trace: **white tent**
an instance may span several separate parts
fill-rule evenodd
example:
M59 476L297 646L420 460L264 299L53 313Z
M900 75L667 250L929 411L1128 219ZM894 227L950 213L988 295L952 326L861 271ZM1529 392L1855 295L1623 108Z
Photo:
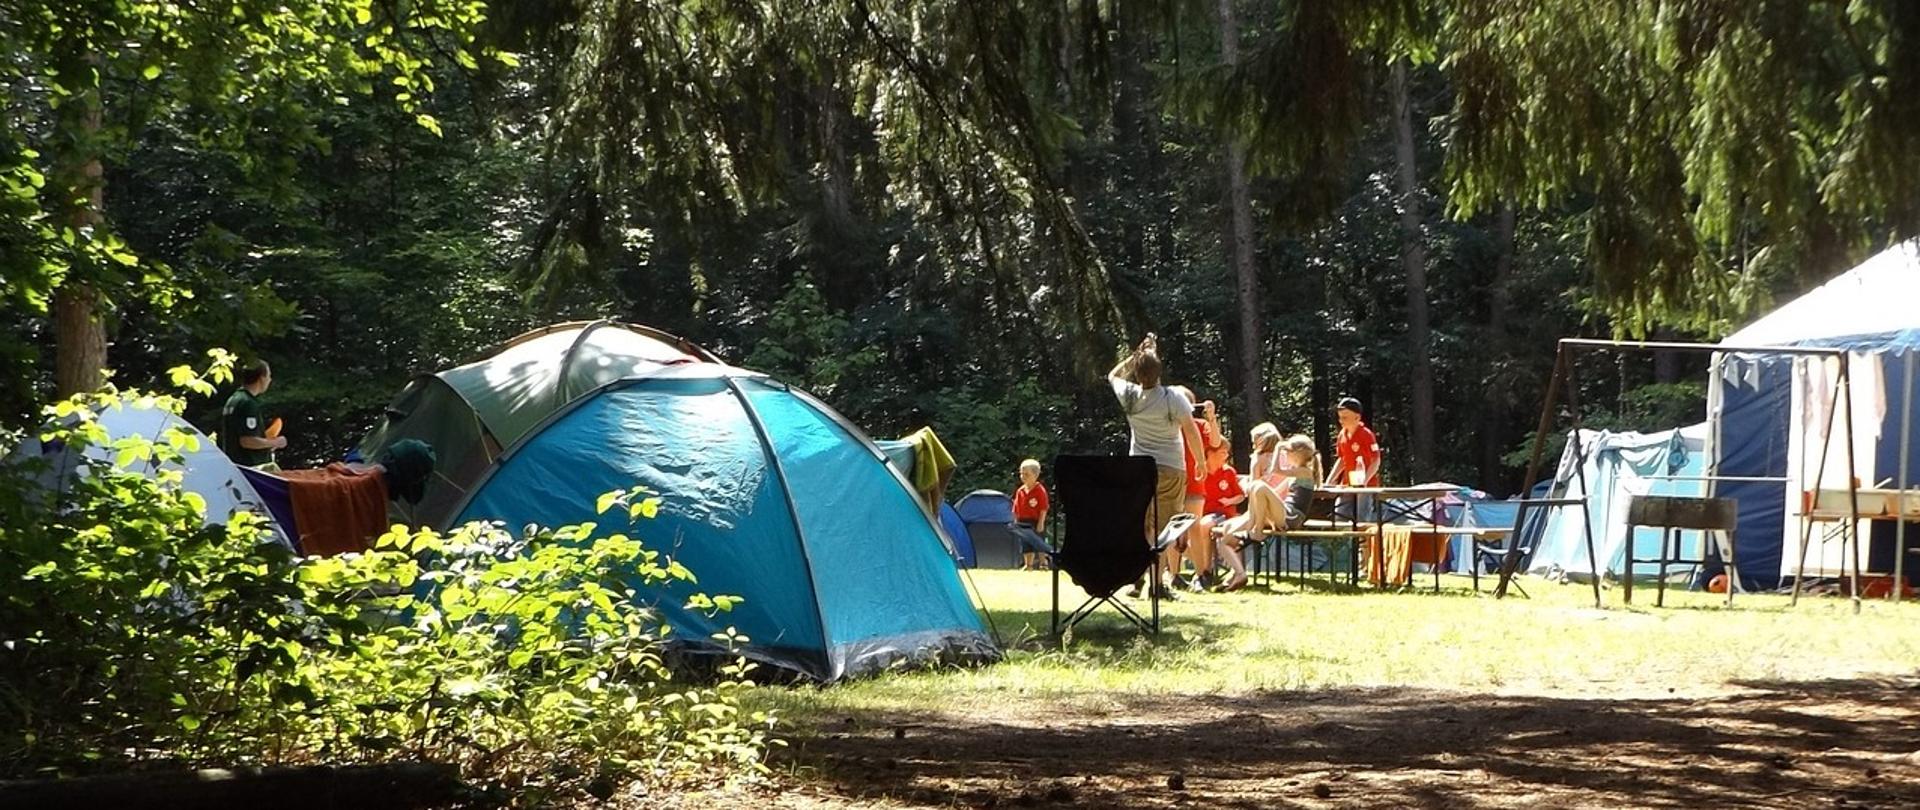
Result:
M1800 507L1804 491L1846 486L1849 414L1854 461L1851 473L1865 486L1913 487L1916 483L1911 460L1910 400L1920 396L1914 362L1920 350L1920 241L1894 246L1722 340L1728 347L1788 347L1845 349L1851 381L1846 397L1838 389L1838 358L1740 353L1716 354L1710 377L1708 414L1710 473L1725 478L1714 483L1713 494L1739 500L1739 525L1735 539L1742 578L1751 587L1770 587L1795 572L1801 538ZM1813 548L1809 555L1810 573L1836 574L1825 560L1838 557L1838 548ZM1889 568L1894 552L1890 546L1878 555Z
M39 456L49 461L48 485L60 486L90 465L110 465L114 459L113 442L137 436L156 443L166 443L169 428L177 429L197 439L198 447L180 450L181 460L162 463L152 460L135 464L128 471L152 476L163 470L179 470L182 474L182 490L200 495L206 506L206 519L209 524L225 524L234 514L244 511L260 515L274 540L292 548L283 531L275 524L260 495L235 464L217 448L213 440L176 415L151 403L121 402L98 413L98 422L108 435L105 442L86 448L84 456L30 439L19 448L18 456Z

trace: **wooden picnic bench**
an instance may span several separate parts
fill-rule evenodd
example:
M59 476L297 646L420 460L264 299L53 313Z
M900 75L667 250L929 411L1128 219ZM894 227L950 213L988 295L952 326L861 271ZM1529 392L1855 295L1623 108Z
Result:
M1369 556L1376 562L1380 556L1377 550L1383 545L1387 525L1406 526L1414 535L1450 540L1455 537L1472 537L1475 547L1469 556L1478 557L1479 544L1503 540L1511 534L1511 530L1498 528L1454 527L1431 524L1379 524L1368 522L1312 519L1293 529L1267 531L1254 536L1241 536L1243 542L1256 549L1251 558L1254 576L1265 574L1269 583L1287 569L1286 548L1296 543L1303 548L1309 548L1318 543L1357 540L1354 563L1349 573L1349 583L1357 586L1360 570L1359 547L1372 539L1375 552ZM1279 542L1274 571L1262 564L1258 550L1269 542ZM1430 554L1436 592L1440 589L1440 564L1445 556L1437 550ZM1479 591L1477 558L1470 561L1474 590ZM1330 572L1330 579L1337 582L1337 572Z

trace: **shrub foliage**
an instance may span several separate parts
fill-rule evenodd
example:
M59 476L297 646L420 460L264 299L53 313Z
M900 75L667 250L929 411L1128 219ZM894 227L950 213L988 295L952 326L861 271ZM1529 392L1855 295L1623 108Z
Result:
M107 446L112 463L94 463L83 474L56 478L44 460L16 452L0 472L0 640L0 776L21 776L162 765L358 762L417 759L458 763L466 774L522 800L541 801L634 779L671 782L760 772L773 719L740 708L752 665L740 659L693 683L663 663L664 623L634 597L637 589L694 576L632 535L587 524L520 534L477 523L447 535L395 527L368 552L321 559L298 559L251 514L208 525L201 497L182 489L179 472L145 473L194 449L195 436L177 431L153 441L122 438ZM40 439L76 450L108 441L96 414L128 403L180 410L180 399L109 392L51 406ZM641 528L660 501L637 490L602 498L600 510ZM202 391L227 373L223 357L207 377L185 370L175 381ZM700 596L693 601L704 610L725 611L738 599Z

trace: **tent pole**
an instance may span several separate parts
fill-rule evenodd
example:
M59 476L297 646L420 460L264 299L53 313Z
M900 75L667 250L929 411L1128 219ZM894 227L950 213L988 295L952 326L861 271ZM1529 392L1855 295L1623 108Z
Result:
M1829 409L1822 435L1823 439L1819 464L1816 466L1811 499L1803 495L1801 502L1802 539L1799 552L1794 585L1790 605L1797 605L1805 577L1806 559L1811 540L1813 522L1810 513L1817 504L1820 490L1824 482L1824 471L1831 445L1831 434L1839 400L1838 392L1829 399ZM1804 473L1806 457L1805 446L1806 437L1803 429L1802 436L1801 468ZM1823 381L1825 376L1825 361L1820 362ZM1851 454L1851 446L1849 442L1849 457Z
M1591 486L1584 473L1585 452L1579 441L1579 432L1583 423L1578 399L1577 364L1570 356L1565 375L1568 406L1572 413L1573 424L1570 438L1576 449L1576 459L1580 461L1575 470L1581 486L1580 505L1583 519L1582 524L1589 567L1592 579L1591 585L1596 609L1603 606L1600 579L1604 572L1597 564L1590 503L1592 493Z
M1557 344L1555 365L1544 394L1541 413L1533 439L1527 468L1520 486L1520 504L1515 517L1515 527L1524 527L1528 509L1528 499L1543 459L1545 437L1552 426L1552 416L1559 387L1567 372L1570 352L1564 340ZM1507 553L1503 557L1499 580L1494 592L1495 599L1504 598L1518 562L1519 542L1509 542Z
M819 626L823 646L821 664L826 681L837 680L842 673L836 671L833 652L835 646L831 631L825 619L824 610L819 596L820 582L815 573L810 551L784 467L765 424L736 377L729 375L722 378L746 416L760 444L764 456L779 488L794 532L803 571L807 581L816 590L813 598L814 616Z
M1708 375L1709 379L1706 414L1708 426L1705 451L1706 465L1703 472L1704 482L1704 495L1709 498L1718 497L1719 455L1722 451L1721 420L1724 405L1723 354L1716 352L1710 355ZM1732 594L1740 588L1737 571L1727 559L1722 559L1723 575L1727 577L1727 594L1730 607ZM1731 551L1733 537L1732 533L1724 533L1722 546ZM1703 532L1703 559L1708 535ZM1720 555L1724 558L1732 558L1732 553Z
M1851 539L1850 547L1852 564L1851 575L1851 597L1854 614L1859 614L1863 608L1860 592L1860 572L1859 491L1860 483L1856 468L1853 416L1853 397L1851 392L1850 353L1842 353L1840 357L1840 381L1841 393L1846 399L1845 420L1850 516L1846 535Z
M1894 564L1894 579L1891 598L1895 603L1902 602L1905 583L1904 559L1907 553L1906 543L1907 505L1912 409L1912 390L1915 371L1915 352L1909 350L1904 353L1904 371L1902 381L1902 411L1898 483L1899 493Z

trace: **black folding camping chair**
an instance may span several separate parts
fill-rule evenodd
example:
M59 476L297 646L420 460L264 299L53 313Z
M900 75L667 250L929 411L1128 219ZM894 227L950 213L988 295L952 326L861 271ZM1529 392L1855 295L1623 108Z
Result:
M1063 455L1056 457L1053 470L1057 506L1063 518L1053 523L1064 535L1054 552L1052 630L1056 636L1089 616L1101 604L1111 605L1133 624L1156 635L1159 631L1160 546L1149 545L1145 533L1146 520L1153 509L1158 470L1152 458L1144 456ZM1149 575L1150 619L1115 597L1117 591ZM1061 619L1059 577L1063 572L1088 594L1088 600Z

